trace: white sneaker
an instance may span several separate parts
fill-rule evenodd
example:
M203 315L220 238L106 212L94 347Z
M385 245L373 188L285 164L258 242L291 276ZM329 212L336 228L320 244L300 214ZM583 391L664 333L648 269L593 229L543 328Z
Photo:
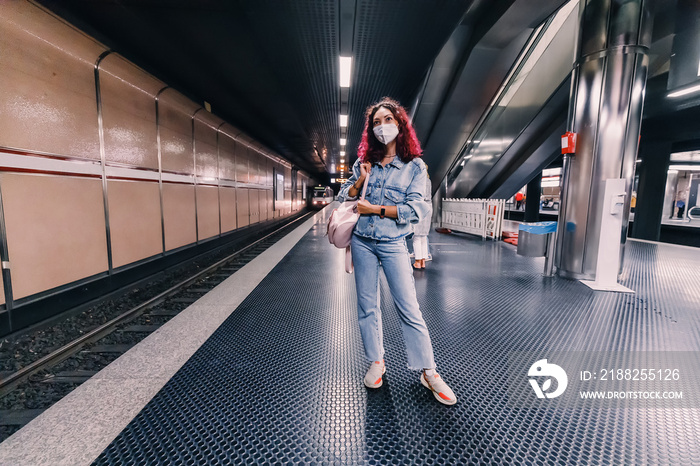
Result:
M382 386L383 382L383 377L382 377L385 372L385 365L383 360L381 361L376 361L372 363L366 374L364 378L364 384L369 388L378 388Z
M426 376L424 371L421 375L421 383L423 385L431 390L435 398L441 403L447 405L454 405L457 400L455 394L436 372L433 376Z

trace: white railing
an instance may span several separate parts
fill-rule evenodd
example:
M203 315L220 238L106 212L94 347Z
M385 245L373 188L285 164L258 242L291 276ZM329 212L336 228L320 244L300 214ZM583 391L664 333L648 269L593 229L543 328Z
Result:
M442 213L441 226L456 231L478 235L485 239L488 238L499 240L501 239L505 200L480 199L456 199L451 198L442 200Z

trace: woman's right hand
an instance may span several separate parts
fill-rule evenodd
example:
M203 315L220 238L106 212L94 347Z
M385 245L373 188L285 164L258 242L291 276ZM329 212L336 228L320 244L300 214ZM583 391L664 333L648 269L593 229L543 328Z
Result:
M365 162L360 164L360 172L361 170L360 179L364 180L367 177L371 171L371 163L367 162Z

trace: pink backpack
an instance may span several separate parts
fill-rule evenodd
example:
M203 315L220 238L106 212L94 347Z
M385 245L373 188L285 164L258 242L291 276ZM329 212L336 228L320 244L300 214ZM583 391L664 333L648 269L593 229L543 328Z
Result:
M350 244L355 225L359 219L360 215L357 211L357 201L346 201L333 211L328 222L327 232L330 243L339 248L345 248L346 252L345 269L347 273L353 273L353 268ZM364 200L369 179L369 174L365 180L360 198Z

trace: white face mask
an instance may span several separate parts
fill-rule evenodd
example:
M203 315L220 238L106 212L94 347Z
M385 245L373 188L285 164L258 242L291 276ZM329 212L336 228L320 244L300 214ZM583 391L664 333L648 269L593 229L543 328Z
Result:
M397 136L399 132L397 125L391 123L375 126L373 129L375 135L377 139L381 142L386 145L392 142Z

